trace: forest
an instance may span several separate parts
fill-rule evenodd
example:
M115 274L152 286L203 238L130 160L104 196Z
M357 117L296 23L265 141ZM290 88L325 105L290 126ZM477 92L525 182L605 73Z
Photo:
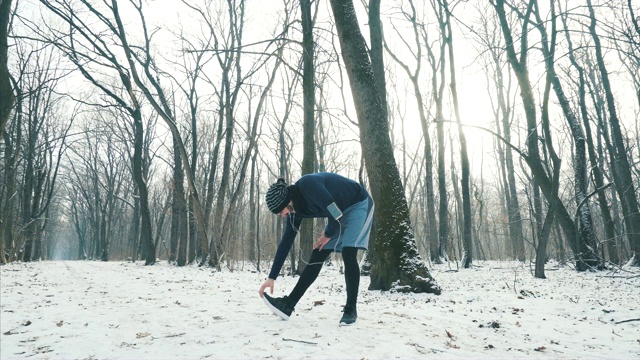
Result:
M545 263L551 259L579 271L595 271L625 265L640 267L640 2L633 0L402 0L396 1L294 0L0 0L0 179L0 258L3 263L55 260L139 261L232 269L245 262L262 272L273 257L282 230L282 219L269 212L263 199L267 187L281 177L293 184L303 174L330 170L365 184L376 204L372 244L364 259L371 289L440 293L427 268L433 264L450 263L453 268L470 268L475 260L514 260L531 263L536 277L545 279ZM299 274L324 221L320 219L303 225L285 270Z

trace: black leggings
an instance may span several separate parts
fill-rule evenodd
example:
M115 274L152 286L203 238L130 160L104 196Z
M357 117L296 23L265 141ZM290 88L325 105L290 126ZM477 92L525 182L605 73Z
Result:
M317 278L324 263L333 251L332 249L319 250L315 249L312 253L308 262L297 283L288 297L288 303L293 309L309 287ZM347 300L346 305L356 307L359 288L360 274L360 270L357 258L358 248L352 247L343 247L342 252L342 256L345 268L344 271L347 296Z

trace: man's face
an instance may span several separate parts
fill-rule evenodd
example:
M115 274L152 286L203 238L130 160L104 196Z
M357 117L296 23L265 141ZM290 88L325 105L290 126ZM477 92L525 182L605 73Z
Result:
M292 205L292 202L291 202L278 214L282 217L285 218L289 213L294 212L295 212Z

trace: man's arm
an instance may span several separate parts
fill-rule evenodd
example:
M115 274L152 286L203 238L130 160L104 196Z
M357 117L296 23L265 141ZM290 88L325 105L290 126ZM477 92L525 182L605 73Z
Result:
M285 228L279 245L276 252L269 276L269 279L276 279L283 265L290 250L297 233L297 229L299 229L302 219L301 217L297 217L292 213L285 218Z

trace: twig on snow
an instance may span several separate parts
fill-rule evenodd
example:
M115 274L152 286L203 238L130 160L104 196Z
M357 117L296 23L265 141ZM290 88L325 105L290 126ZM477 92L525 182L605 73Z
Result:
M306 341L302 340L291 339L287 338L283 338L283 341L289 341L302 343L307 344L313 345L317 345L317 343L313 342Z

